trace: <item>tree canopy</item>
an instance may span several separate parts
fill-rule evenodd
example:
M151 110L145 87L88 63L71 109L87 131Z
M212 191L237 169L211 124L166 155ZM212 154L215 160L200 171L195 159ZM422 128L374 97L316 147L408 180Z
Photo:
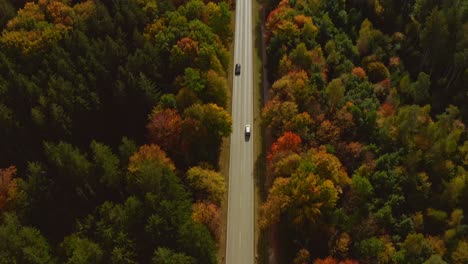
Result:
M224 177L217 170L221 141L231 133L231 117L225 109L229 95L227 76L229 61L229 46L232 40L231 17L231 3L224 1L166 1L144 0L114 1L86 0L82 1L54 0L27 1L21 0L0 0L0 155L0 263L120 263L216 263L216 246L220 238L220 205L225 191Z
M384 0L354 1L261 1L268 13L264 19L267 73L271 84L269 98L262 110L262 123L271 137L267 153L265 188L266 197L261 207L259 222L261 228L274 230L271 244L280 263L463 263L468 261L464 253L467 237L467 141L466 125L468 115L466 87L468 5L462 1L388 1Z

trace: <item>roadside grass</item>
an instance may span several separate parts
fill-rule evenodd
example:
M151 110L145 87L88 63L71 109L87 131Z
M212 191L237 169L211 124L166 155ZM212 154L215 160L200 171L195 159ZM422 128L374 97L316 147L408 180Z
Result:
M259 263L266 264L267 258L268 241L266 232L260 230L258 222L260 205L265 198L265 191L264 184L266 165L266 154L264 140L264 129L261 123L261 110L264 104L263 81L262 38L260 10L260 3L256 0L252 0L253 26L254 41L253 60L253 82L254 92L253 96L254 122L254 162L255 201L254 206L255 214L254 212L255 254L256 258L255 263Z
M226 247L227 225L228 201L228 191L225 192L224 198L221 204L220 211L221 216L220 231L220 238L218 242L217 259L218 264L225 264ZM229 175L230 153L230 136L223 139L220 150L219 165L220 171L224 176L226 184L226 190L229 190ZM226 111L230 113L232 112L232 91L234 60L233 62L234 52L234 37L233 38L229 47L230 55L230 62L228 67L227 80L229 88L228 93L228 102ZM234 35L235 25L235 8L232 13L231 22L231 26L233 30L233 37Z

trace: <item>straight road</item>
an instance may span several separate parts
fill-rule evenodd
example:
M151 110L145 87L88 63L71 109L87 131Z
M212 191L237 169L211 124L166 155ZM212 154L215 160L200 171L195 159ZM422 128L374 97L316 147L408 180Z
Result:
M234 65L238 63L241 65L241 72L239 76L234 75L233 82L232 105L233 131L231 135L228 201L227 239L226 246L226 264L254 264L254 191L253 168L253 141L254 131L252 131L250 138L245 138L245 125L249 124L253 128L253 40L252 17L252 0L238 0L236 3L236 14L234 60Z

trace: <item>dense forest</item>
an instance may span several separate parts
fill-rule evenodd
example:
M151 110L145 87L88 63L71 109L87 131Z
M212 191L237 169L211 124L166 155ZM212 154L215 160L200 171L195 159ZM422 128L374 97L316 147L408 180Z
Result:
M265 21L268 74L271 82L270 99L262 110L262 123L271 133L273 143L268 147L266 183L267 193L261 208L260 226L266 230L277 230L271 242L278 253L278 263L313 264L352 263L468 263L468 146L466 125L468 113L468 2L460 0L346 0L272 0L263 2L267 11Z
M231 133L231 117L225 109L229 95L227 72L229 61L228 47L232 39L231 21L233 4L225 1L131 0L122 1L78 0L0 0L0 263L106 263L122 264L145 263L165 264L216 263L216 253L220 232L220 204L226 191L224 176L218 172L218 159L221 139Z
M0 263L95 263L128 264L145 263L164 264L215 263L221 223L220 206L226 191L225 181L218 168L219 151L222 138L230 135L232 122L227 108L229 96L227 72L230 61L228 48L232 38L231 22L233 1L182 0L0 0ZM468 2L461 0L264 0L268 74L271 84L270 99L262 110L262 121L272 138L267 155L266 198L261 207L259 223L264 230L276 230L273 243L280 263L310 264L332 263L468 263L468 142L467 132L468 112Z

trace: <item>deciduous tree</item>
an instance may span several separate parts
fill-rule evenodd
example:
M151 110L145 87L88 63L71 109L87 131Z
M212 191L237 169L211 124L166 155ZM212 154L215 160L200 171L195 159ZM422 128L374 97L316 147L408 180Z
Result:
M344 96L345 92L345 88L341 80L339 79L333 79L327 86L325 89L325 93L328 103L329 108L333 111L336 107L340 107L340 105Z
M191 167L187 172L187 180L190 186L194 191L198 200L202 200L206 199L211 202L219 205L223 198L226 191L226 185L223 177L220 173L210 170L199 167Z
M282 152L293 152L298 153L300 152L302 140L301 139L297 134L287 131L282 136L278 138L276 142L272 144L269 154L267 156L268 161L272 161L273 157L279 153Z
M298 113L298 108L296 103L290 101L282 102L278 98L274 98L268 102L265 106L262 111L262 122L269 127L270 127L274 135L278 136L285 132L284 127L287 123L291 121Z
M221 217L218 206L212 203L206 202L198 202L193 205L193 209L192 218L195 222L203 224L207 226L210 231L216 239L216 241L219 241L221 234Z
M454 252L452 253L451 258L456 264L463 263L467 261L468 261L468 242L462 240L460 241L459 241L456 248Z
M177 152L177 147L180 143L182 130L182 118L176 109L167 108L162 110L157 108L155 108L152 113L151 118L149 122L146 127L148 132L148 137L151 143L157 144L165 151L173 155Z
M175 167L171 160L166 155L157 145L142 145L139 150L130 157L128 168L127 182L132 193L142 192L143 196L147 192L158 192L165 187L161 185L163 177L172 177Z
M0 212L2 212L6 205L17 196L17 184L16 180L12 177L14 177L16 173L16 168L15 166L11 166L5 169L0 169Z

